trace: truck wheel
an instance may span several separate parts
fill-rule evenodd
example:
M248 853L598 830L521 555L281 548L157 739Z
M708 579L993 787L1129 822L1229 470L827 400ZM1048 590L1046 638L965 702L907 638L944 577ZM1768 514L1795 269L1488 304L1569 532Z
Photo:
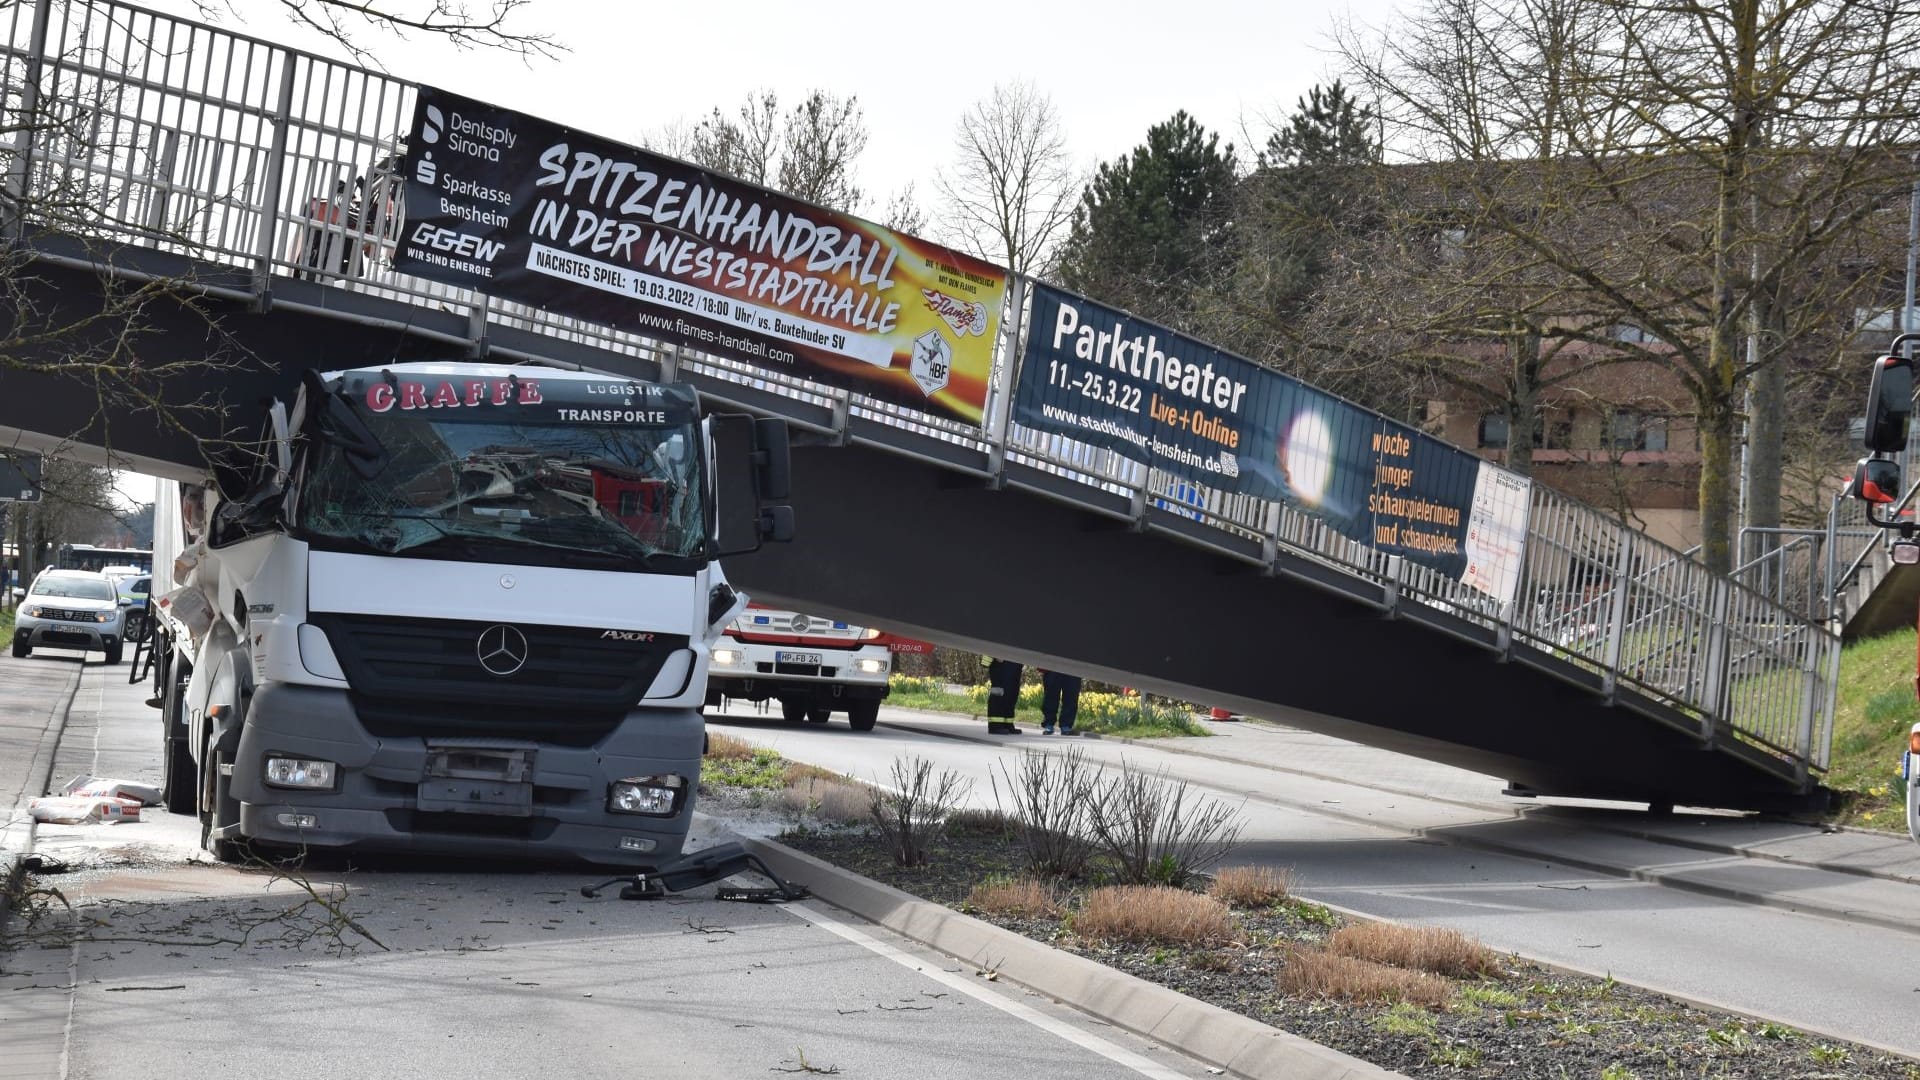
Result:
M163 796L166 809L173 814L189 814L195 811L196 774L194 764L184 739L168 738L163 741Z
M851 728L855 731L871 731L876 725L880 702L876 700L850 702L847 711Z
M217 753L209 745L201 760L206 764L207 773L202 789L204 805L200 808L201 846L218 861L224 863L239 863L244 857L242 846L233 840L218 837L217 831L237 823L239 815L238 802L230 794L231 779L222 767L229 764L225 753Z
M799 723L807 717L807 710L804 702L793 699L782 699L780 703L782 719L788 723Z
M31 648L24 634L16 633L11 644L11 655L16 658L26 658L31 652Z
M824 707L813 707L806 711L806 722L817 724L823 724L827 723L831 714L831 710Z

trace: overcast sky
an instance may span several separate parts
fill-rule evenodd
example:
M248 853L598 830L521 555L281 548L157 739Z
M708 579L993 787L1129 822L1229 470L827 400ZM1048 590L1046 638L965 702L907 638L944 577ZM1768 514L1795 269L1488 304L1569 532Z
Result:
M1072 152L1087 166L1118 157L1143 141L1147 128L1184 108L1228 141L1244 146L1243 121L1264 141L1262 118L1284 112L1328 71L1327 33L1337 17L1379 25L1391 15L1394 0L1231 0L996 3L716 0L662 3L627 0L532 0L510 24L521 31L550 33L570 51L557 60L522 63L485 52L457 52L420 34L404 42L369 31L360 38L392 73L629 143L678 121L692 122L718 106L732 110L752 88L770 88L787 104L816 88L859 98L872 139L857 172L870 201L862 211L877 216L889 194L912 181L922 206L932 202L934 172L951 160L954 125L967 108L1001 82L1027 80L1052 98L1064 119ZM270 0L231 0L247 20L224 16L220 23L249 34L327 52L317 37L290 26ZM165 9L190 13L186 0L162 0Z
M869 200L859 212L878 218L889 195L912 182L918 203L933 215L935 172L952 161L955 122L998 83L1027 80L1052 99L1063 119L1071 152L1086 169L1121 156L1143 141L1148 128L1183 108L1237 147L1265 140L1267 119L1282 115L1330 70L1328 34L1337 18L1378 26L1390 19L1395 0L1237 0L963 3L735 0L532 0L509 24L523 32L552 34L568 51L555 60L518 61L488 50L460 52L424 33L401 40L369 30L358 38L392 74L635 144L676 122L693 122L717 106L731 111L752 88L770 88L789 104L815 89L858 97L871 138L856 175ZM241 33L335 56L340 50L284 19L275 0L233 0L218 24ZM191 0L146 0L144 6L197 18ZM128 497L151 499L149 480L120 485Z

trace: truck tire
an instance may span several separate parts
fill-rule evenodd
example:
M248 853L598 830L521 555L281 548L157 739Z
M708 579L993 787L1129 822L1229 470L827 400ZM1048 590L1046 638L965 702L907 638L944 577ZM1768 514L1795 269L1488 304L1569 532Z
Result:
M169 736L163 739L163 800L168 812L182 815L194 813L198 776L185 739Z
M225 753L216 751L210 743L201 757L206 769L201 788L201 805L199 813L201 824L201 846L219 862L232 864L242 861L244 854L241 843L218 837L218 831L237 823L239 815L238 802L231 795L231 779L222 767L230 764Z
M31 648L24 634L16 633L11 642L11 655L16 658L24 658L30 656Z
M828 722L832 711L825 707L811 707L806 710L806 721L815 724L824 724Z
M849 702L847 710L851 730L863 732L872 730L876 724L880 703L877 699Z
M807 710L804 702L796 699L781 699L780 704L782 719L789 724L798 723L807 718Z
M156 690L162 714L163 754L163 797L166 808L172 814L191 815L195 813L199 786L197 768L190 750L190 738L184 716L186 687L191 667L180 653L171 651L170 642L162 641L160 647L168 649L164 665L156 665ZM166 673L166 686L159 685L162 670Z

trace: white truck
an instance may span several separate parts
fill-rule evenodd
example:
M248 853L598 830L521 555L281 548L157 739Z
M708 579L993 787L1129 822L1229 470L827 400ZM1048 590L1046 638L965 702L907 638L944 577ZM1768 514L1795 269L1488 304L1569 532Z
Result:
M306 376L295 402L271 405L249 478L195 486L164 482L156 504L154 700L163 713L166 806L200 815L204 846L223 860L242 856L246 844L568 858L632 868L667 866L678 856L689 824L705 737L701 713L710 643L746 604L722 577L717 558L792 537L791 509L762 502L784 497L788 462L784 422L700 414L691 389L553 368L472 363L401 363Z
M888 696L893 661L887 634L825 617L750 605L712 646L706 705L717 708L724 698L761 702L776 699L786 722L826 723L834 711L845 711L853 731L869 731L875 726L881 702Z

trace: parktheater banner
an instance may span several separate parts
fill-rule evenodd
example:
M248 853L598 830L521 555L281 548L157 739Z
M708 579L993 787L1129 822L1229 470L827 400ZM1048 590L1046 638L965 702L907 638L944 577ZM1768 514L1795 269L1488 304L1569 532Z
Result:
M916 409L978 423L982 418L1007 273L936 244L632 147L429 87L420 88L405 155L406 217L394 264L399 271L684 345L774 371L835 385Z
M1288 503L1321 516L1345 536L1457 578L1503 602L1511 601L1519 580L1531 494L1529 480L1406 426L1187 336L1064 291L1035 284L1013 415L1024 426L1106 448L1203 487Z

